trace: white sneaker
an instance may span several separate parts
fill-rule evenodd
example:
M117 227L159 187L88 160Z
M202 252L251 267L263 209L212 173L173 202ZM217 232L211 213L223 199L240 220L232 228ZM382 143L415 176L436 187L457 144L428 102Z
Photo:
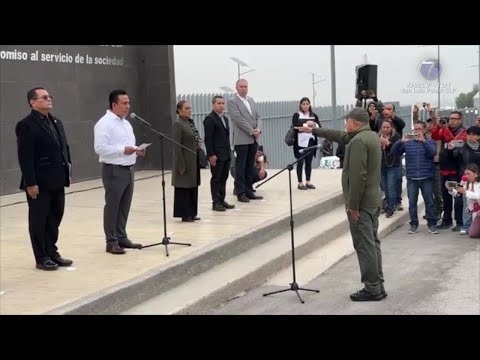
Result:
M467 235L468 234L466 230L460 230L459 234L462 235Z

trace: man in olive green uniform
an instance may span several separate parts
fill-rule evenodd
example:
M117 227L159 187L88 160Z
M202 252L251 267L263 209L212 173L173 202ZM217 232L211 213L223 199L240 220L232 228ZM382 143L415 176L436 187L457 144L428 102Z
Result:
M319 137L342 144L346 145L342 176L342 185L353 244L358 256L361 274L361 280L365 288L349 296L352 301L376 301L384 299L387 295L383 283L382 258L380 244L378 237L378 221L380 213L381 197L380 187L382 154L378 135L369 128L369 113L364 108L355 108L346 116L346 132L342 131L322 128L316 128L312 130L308 128L304 128L299 131L310 132Z

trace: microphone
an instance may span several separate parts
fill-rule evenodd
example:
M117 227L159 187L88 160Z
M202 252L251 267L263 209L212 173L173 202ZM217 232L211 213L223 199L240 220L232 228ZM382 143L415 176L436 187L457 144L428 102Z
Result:
M143 124L144 125L149 126L147 127L152 127L152 125L147 121L141 118L134 113L131 113L130 116L131 118L136 120Z
M303 154L304 153L314 149L319 149L323 148L323 145L321 144L319 144L315 146L309 147L302 149L299 150L299 153Z

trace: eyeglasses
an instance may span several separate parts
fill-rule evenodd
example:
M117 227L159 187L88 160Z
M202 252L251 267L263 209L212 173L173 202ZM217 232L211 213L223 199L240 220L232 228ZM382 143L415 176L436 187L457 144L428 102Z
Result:
M460 120L460 118L456 117L451 117L448 119L453 120Z
M53 96L51 95L46 95L38 97L37 97L32 100L42 99L46 101L49 100L47 99L53 100Z

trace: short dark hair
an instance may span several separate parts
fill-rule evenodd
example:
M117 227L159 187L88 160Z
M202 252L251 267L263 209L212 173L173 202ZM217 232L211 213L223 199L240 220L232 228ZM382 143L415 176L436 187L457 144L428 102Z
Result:
M43 87L36 87L32 89L30 89L27 93L27 97L28 105L31 107L30 101L35 99L37 95L37 90L47 90Z
M220 95L217 95L213 97L212 100L212 104L215 104L218 98L219 99L224 99L224 97Z
M463 115L460 111L453 111L449 114L451 115L455 114L459 115L460 119L462 119Z
M127 93L125 90L121 89L117 89L112 91L111 91L109 95L109 105L110 109L113 109L113 103L114 103L118 104L119 96L123 95L127 95Z
M471 134L475 135L480 136L480 128L477 126L472 126L468 128L466 132L468 134L466 135Z
M423 121L419 120L414 123L416 124L421 124L425 130L427 126L427 124Z

